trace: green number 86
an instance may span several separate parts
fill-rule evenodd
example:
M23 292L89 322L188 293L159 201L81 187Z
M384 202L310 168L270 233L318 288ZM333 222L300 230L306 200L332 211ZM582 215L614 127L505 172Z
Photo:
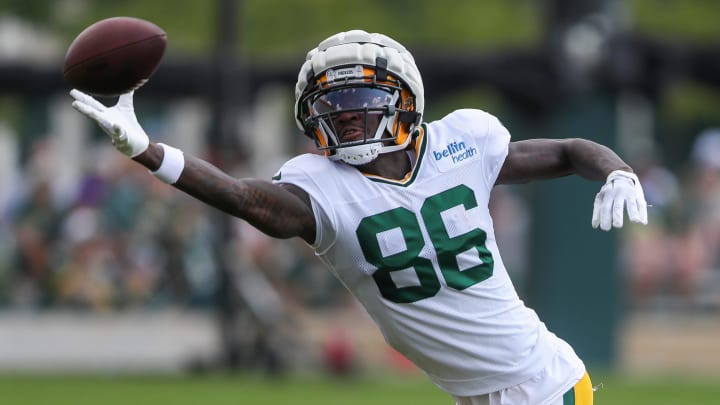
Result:
M461 205L466 210L477 207L477 202L473 191L465 185L459 185L429 197L424 202L421 209L422 225L414 213L407 209L401 207L379 213L362 219L356 231L362 251L367 261L378 268L372 275L383 297L397 303L411 303L434 296L441 289L441 284L430 260L419 255L425 245L421 228L423 224L429 236L436 254L440 270L447 286L456 290L462 290L489 278L493 274L494 261L491 253L485 245L487 235L482 229L476 228L459 235L449 236L442 217L442 212ZM405 247L402 251L384 254L378 238L379 234L398 229L400 230ZM392 277L392 272L413 269L420 284L398 287ZM461 268L457 257L463 254L477 255L480 263L466 268Z

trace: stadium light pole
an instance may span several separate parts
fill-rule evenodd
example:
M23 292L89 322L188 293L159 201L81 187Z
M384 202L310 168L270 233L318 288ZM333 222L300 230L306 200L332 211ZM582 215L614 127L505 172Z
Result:
M282 372L283 362L268 338L277 317L267 315L280 306L272 300L260 300L274 295L274 291L262 273L252 268L242 268L244 262L233 249L232 242L235 237L231 218L218 211L212 211L211 220L218 231L214 254L219 282L216 305L221 349L220 358L215 366L232 370L245 368L260 367L271 373ZM216 0L216 23L217 28L212 63L212 72L210 96L211 114L211 126L208 139L211 155L210 160L225 171L232 173L233 167L244 166L247 155L240 120L248 109L250 93L248 64L244 59L244 39L242 34L244 5L244 0ZM262 297L249 296L246 282L253 280L266 287ZM265 311L257 311L257 306L263 304Z
M235 114L238 105L242 105L246 88L243 81L243 75L238 75L236 54L239 46L238 39L240 23L239 13L242 7L241 0L215 0L216 12L215 18L216 26L211 72L213 72L209 97L211 121L208 137L208 143L211 161L219 167L226 170L237 156L242 154L237 133L238 127ZM242 345L237 337L239 310L231 267L227 265L226 254L227 246L232 237L232 228L226 215L219 212L212 212L211 217L214 227L218 231L217 240L214 244L214 256L219 281L216 305L221 349L218 367L233 369L240 367L244 357Z

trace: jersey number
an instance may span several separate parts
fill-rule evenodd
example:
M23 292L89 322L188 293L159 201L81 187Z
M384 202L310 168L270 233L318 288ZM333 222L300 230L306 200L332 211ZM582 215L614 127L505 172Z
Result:
M462 290L489 278L492 274L494 263L491 252L485 247L486 233L478 227L460 235L449 236L441 214L452 208L460 206L467 210L477 207L477 202L473 191L465 185L460 185L426 198L421 209L422 225L418 220L417 216L408 209L400 207L370 216L362 219L356 231L361 248L366 260L379 269L372 275L383 297L397 303L410 303L434 296L442 287L430 260L419 255L425 245L421 229L423 225L432 242L443 277L448 287L458 290ZM392 277L392 272L407 271L413 269L419 284L398 287ZM476 255L480 263L473 266L462 268L458 261L458 255ZM383 249L380 241L390 237L400 231L404 246L396 243L392 247Z

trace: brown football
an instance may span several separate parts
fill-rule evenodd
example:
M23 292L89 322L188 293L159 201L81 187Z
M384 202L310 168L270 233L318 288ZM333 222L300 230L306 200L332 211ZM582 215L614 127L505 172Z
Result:
M156 70L163 56L167 41L166 33L158 26L146 20L130 17L112 17L94 23L81 32L73 41L69 47L64 60L63 74L65 81L73 87L96 96L116 96L138 88L144 84Z

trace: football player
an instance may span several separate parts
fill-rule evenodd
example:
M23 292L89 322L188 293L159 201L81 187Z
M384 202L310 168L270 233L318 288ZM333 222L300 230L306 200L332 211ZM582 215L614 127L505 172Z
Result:
M355 30L332 35L310 51L300 70L295 90L295 120L304 133L315 141L322 154L302 154L285 163L271 181L232 178L206 162L167 145L150 142L134 114L132 92L121 96L116 106L108 107L75 89L71 93L75 109L95 120L108 133L117 149L150 169L157 178L278 238L301 237L371 315L389 344L422 369L435 384L454 397L456 404L591 404L593 394L590 380L583 363L567 343L548 330L538 316L520 300L508 276L497 247L488 203L493 186L576 174L586 179L606 181L595 198L591 226L605 230L623 226L624 211L632 222L647 223L647 209L642 187L632 169L609 148L584 139L539 139L511 142L508 131L495 116L477 109L460 109L434 122L423 122L424 96L422 79L411 54L401 44L382 34Z

